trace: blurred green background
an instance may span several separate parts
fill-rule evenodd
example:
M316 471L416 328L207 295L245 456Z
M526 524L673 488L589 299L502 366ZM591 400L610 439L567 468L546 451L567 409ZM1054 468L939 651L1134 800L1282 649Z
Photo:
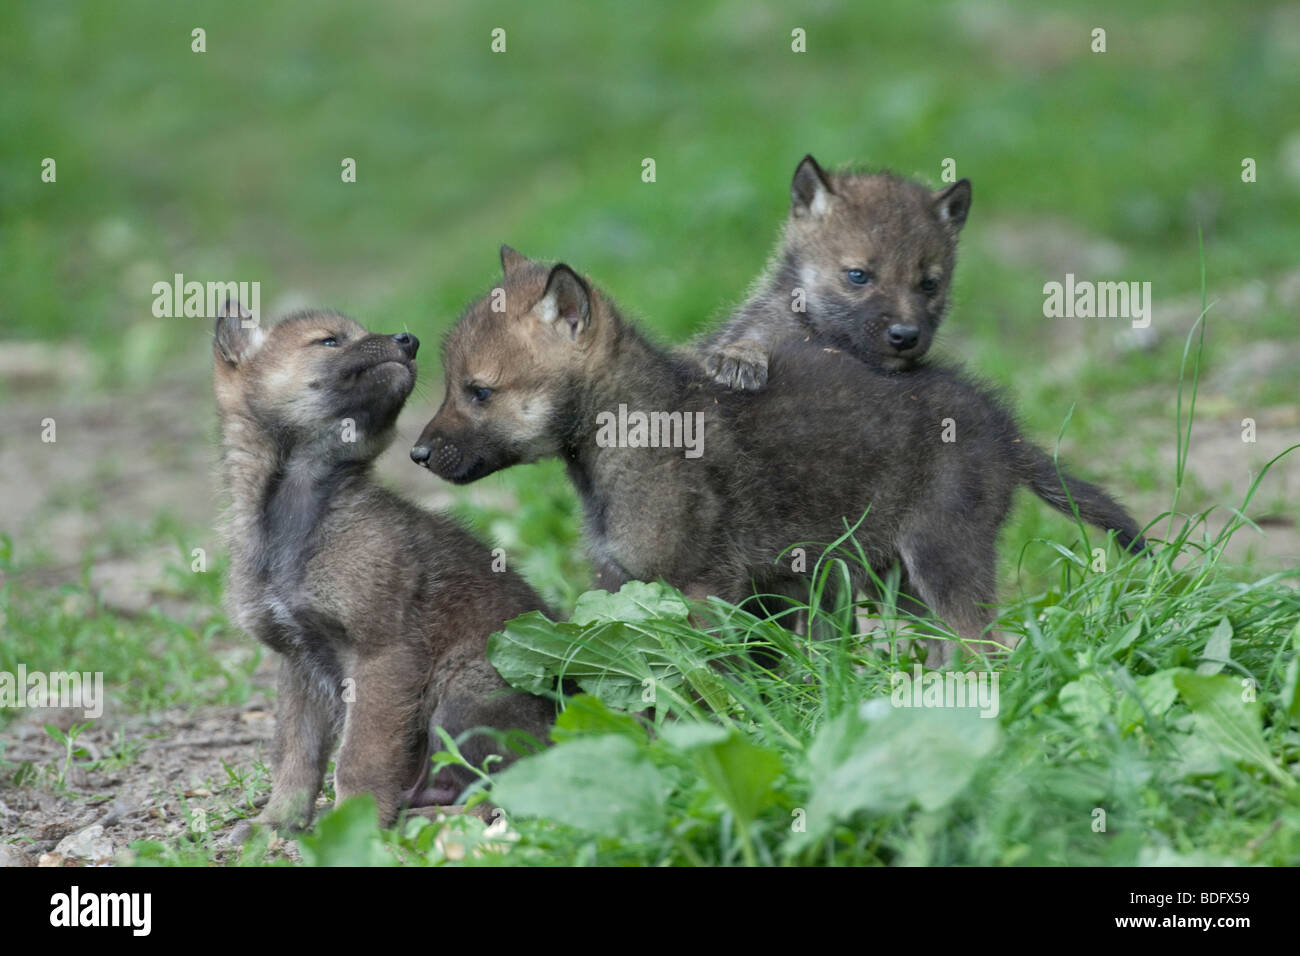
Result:
M680 341L738 301L772 249L796 161L810 151L824 163L883 166L936 183L945 157L974 182L974 209L962 240L955 307L936 348L1010 391L1035 438L1050 446L1074 406L1062 447L1083 473L1107 480L1147 518L1169 504L1178 360L1199 304L1198 225L1204 232L1212 310L1201 415L1220 424L1229 454L1209 446L1199 502L1224 503L1275 446L1245 446L1233 436L1247 414L1276 445L1300 427L1294 409L1297 219L1300 208L1300 6L1291 3L824 3L509 4L505 3L6 3L0 17L0 332L6 345L36 342L0 374L0 399L24 408L29 395L91 397L129 417L136 397L173 382L172 414L209 420L207 322L152 317L152 284L182 272L188 279L260 281L264 311L311 304L337 306L378 330L409 329L425 340L421 389L409 414L411 435L438 402L436 341L466 302L494 281L500 241L539 257L562 257L592 276L667 340ZM1154 334L1138 341L1121 321L1044 319L1042 284L1065 276L1153 282ZM1016 533L1065 527L1036 506ZM1294 523L1288 484L1265 508ZM29 450L30 432L4 437L6 455ZM57 159L57 183L40 181L42 158ZM1258 162L1258 182L1242 183L1242 158ZM357 160L357 182L340 181L343 158ZM506 30L506 53L490 51L492 29ZM1091 52L1093 28L1106 29L1106 53ZM191 52L193 28L206 30L206 53ZM791 52L793 29L806 30L806 53ZM397 448L384 469L409 478ZM11 465L5 481L44 482ZM641 181L645 157L656 160L657 182Z
M1040 277L1008 273L989 238L994 222L1056 218L1124 245L1120 275L1152 280L1161 298L1196 287L1195 220L1205 223L1212 274L1224 280L1295 265L1300 191L1300 12L1294 4L1085 3L1063 4L959 3L670 4L336 3L278 5L239 3L6 4L0 23L3 214L0 320L6 334L109 343L151 336L150 282L173 274L260 279L269 298L294 290L353 311L370 323L435 333L493 276L497 243L576 262L666 333L679 337L741 293L770 248L796 161L809 150L828 164L859 161L936 181L944 157L975 182L975 207L964 243L960 303L952 325L980 358L1030 351L1052 334L1041 319ZM1260 181L1246 188L1239 177L1242 156L1257 158ZM186 348L187 323L169 322L170 348ZM39 181L42 157L57 158L58 184ZM1107 53L1089 52L1092 27L1107 28ZM357 159L358 182L340 182L341 158ZM507 30L507 53L489 52L492 28ZM191 28L207 30L207 53L191 53ZM791 53L792 28L807 30L807 53ZM656 159L658 182L641 183L642 158Z

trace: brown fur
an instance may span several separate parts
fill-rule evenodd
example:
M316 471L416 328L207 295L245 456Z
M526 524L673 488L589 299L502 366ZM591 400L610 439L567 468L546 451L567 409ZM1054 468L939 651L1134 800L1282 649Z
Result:
M415 383L415 337L371 334L351 320L330 312L309 312L287 318L267 331L244 328L239 310L231 309L217 322L213 376L221 423L225 486L231 500L225 528L231 556L227 601L234 621L282 656L271 798L261 818L270 824L307 825L336 740L341 739L335 778L338 799L362 792L374 794L382 823L391 823L402 803L449 803L472 779L465 770L444 768L426 788L433 726L441 726L454 737L480 726L544 736L554 710L548 701L511 692L485 658L486 639L508 619L544 605L523 580L511 572L493 573L488 549L449 519L424 512L382 488L370 476L372 462L393 439L395 419ZM478 734L461 743L462 752L478 766L493 753L513 757L490 736Z
M796 169L791 189L792 205L776 254L748 299L727 323L696 347L711 377L730 388L757 389L766 384L768 356L778 341L811 336L880 368L898 370L915 366L925 355L948 308L958 237L970 207L971 189L968 179L937 191L889 173L824 172L810 155Z
M1025 484L1058 509L1070 513L1066 490L1085 519L1116 530L1119 543L1139 551L1144 545L1134 521L1099 488L1057 472L1051 458L1022 437L1013 416L996 397L951 369L929 365L906 375L885 375L841 352L794 340L777 345L770 387L755 391L721 390L689 358L657 347L621 316L613 302L563 264L549 267L504 249L503 312L495 312L496 293L470 305L448 337L443 352L447 395L412 450L412 458L447 480L465 484L512 465L560 456L583 502L587 542L603 588L615 589L628 580L664 580L693 596L716 595L737 604L755 595L808 595L808 577L793 567L788 548L807 544L807 572L848 524L858 523L851 543L880 577L901 562L905 593L921 599L969 643L985 639L995 598L996 538L1017 487ZM622 404L633 410L699 416L706 431L700 457L687 457L681 447L620 446L601 441L598 421ZM867 585L865 569L856 567L855 589ZM951 419L958 440L942 438ZM888 414L863 414L864 405Z

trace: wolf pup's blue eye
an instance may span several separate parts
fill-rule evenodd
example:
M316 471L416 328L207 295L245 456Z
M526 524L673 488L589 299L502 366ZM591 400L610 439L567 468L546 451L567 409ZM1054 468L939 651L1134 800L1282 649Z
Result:
M847 276L850 282L856 285L864 285L868 284L870 280L870 276L865 270L857 269L852 269L847 271Z
M921 281L919 285L921 291L927 294L933 294L939 289L939 282L932 278L926 278Z
M339 343L335 337L327 337L318 341L318 344L329 347L337 347Z
M491 388L482 386L471 386L467 387L473 400L480 403L485 402L491 395L493 391Z

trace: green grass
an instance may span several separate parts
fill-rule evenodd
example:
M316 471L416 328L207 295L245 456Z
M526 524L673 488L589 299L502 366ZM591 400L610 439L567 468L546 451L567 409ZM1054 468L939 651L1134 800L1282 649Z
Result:
M86 339L113 359L139 351L147 368L193 346L193 322L152 319L150 284L173 274L261 279L266 300L294 292L343 307L378 325L436 333L494 276L496 244L506 239L529 254L570 258L673 337L683 335L740 294L769 249L795 162L810 149L825 161L881 163L934 181L946 156L976 182L975 210L963 246L960 307L954 320L979 347L979 368L1007 381L1021 353L1050 347L1035 268L998 276L986 237L993 219L1056 219L1124 245L1124 273L1150 280L1163 298L1196 287L1185 253L1194 235L1198 195L1212 197L1208 251L1220 279L1251 278L1293 266L1288 241L1300 204L1284 161L1285 123L1300 70L1277 26L1285 12L1275 5L1073 4L1047 10L896 1L789 11L776 4L549 10L496 3L323 5L309 13L245 2L166 10L142 3L52 9L41 3L8 4L0 18L0 110L6 134L0 147L6 214L0 222L3 327L13 335ZM1109 24L1108 53L1085 52L1094 21ZM38 164L47 155L59 161L57 184L41 183ZM1260 161L1259 182L1240 183L1241 156ZM790 28L809 31L809 53L789 52ZM508 29L508 52L488 52L491 27ZM208 30L208 53L190 52L190 29ZM358 159L357 183L340 182L340 159ZM641 160L656 158L658 182L641 182ZM1017 349L1007 350L997 335L1015 334Z
M30 672L58 672L71 669L103 672L109 684L113 704L133 712L200 703L240 703L248 697L251 677L263 652L253 645L230 653L231 628L221 614L200 613L174 618L153 607L140 616L127 616L98 604L84 574L80 583L55 589L22 587L22 573L0 585L0 619L5 629L5 640L0 641L0 670L13 674L21 663ZM169 569L168 586L160 596L171 597L207 611L218 607L224 562L202 574L191 574L188 555L178 550L176 561ZM0 541L0 573L9 574L14 569L7 556L7 538ZM0 708L0 726L19 715L19 711Z
M589 596L581 635L534 619L514 621L494 647L493 659L520 687L539 688L523 676L541 661L553 677L576 678L589 694L569 700L551 748L497 775L492 799L503 807L505 828L492 833L475 818L458 818L443 829L419 818L382 833L366 800L341 806L321 820L305 851L314 862L509 865L552 864L657 865L813 864L848 865L1119 865L1221 862L1288 865L1300 860L1300 789L1296 779L1300 609L1294 574L1243 584L1222 573L1211 550L1175 570L1171 558L1189 553L1190 522L1177 542L1151 564L1136 560L1104 573L1089 573L1082 555L1062 559L1059 589L1003 610L1001 629L1023 641L1010 657L991 664L1000 679L997 719L985 721L969 710L889 708L893 675L915 666L904 653L871 653L851 631L812 645L733 608L716 605L721 623L705 632L690 627L681 597L654 585ZM768 671L740 655L759 646L780 651L780 665ZM635 702L647 678L657 690L653 708Z

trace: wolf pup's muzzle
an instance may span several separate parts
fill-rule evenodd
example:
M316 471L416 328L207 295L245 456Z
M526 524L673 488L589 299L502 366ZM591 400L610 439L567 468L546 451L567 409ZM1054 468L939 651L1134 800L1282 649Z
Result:
M424 442L416 445L411 449L410 456L413 462L426 467L441 475L453 474L463 461L463 454L457 446L440 437L433 437Z

